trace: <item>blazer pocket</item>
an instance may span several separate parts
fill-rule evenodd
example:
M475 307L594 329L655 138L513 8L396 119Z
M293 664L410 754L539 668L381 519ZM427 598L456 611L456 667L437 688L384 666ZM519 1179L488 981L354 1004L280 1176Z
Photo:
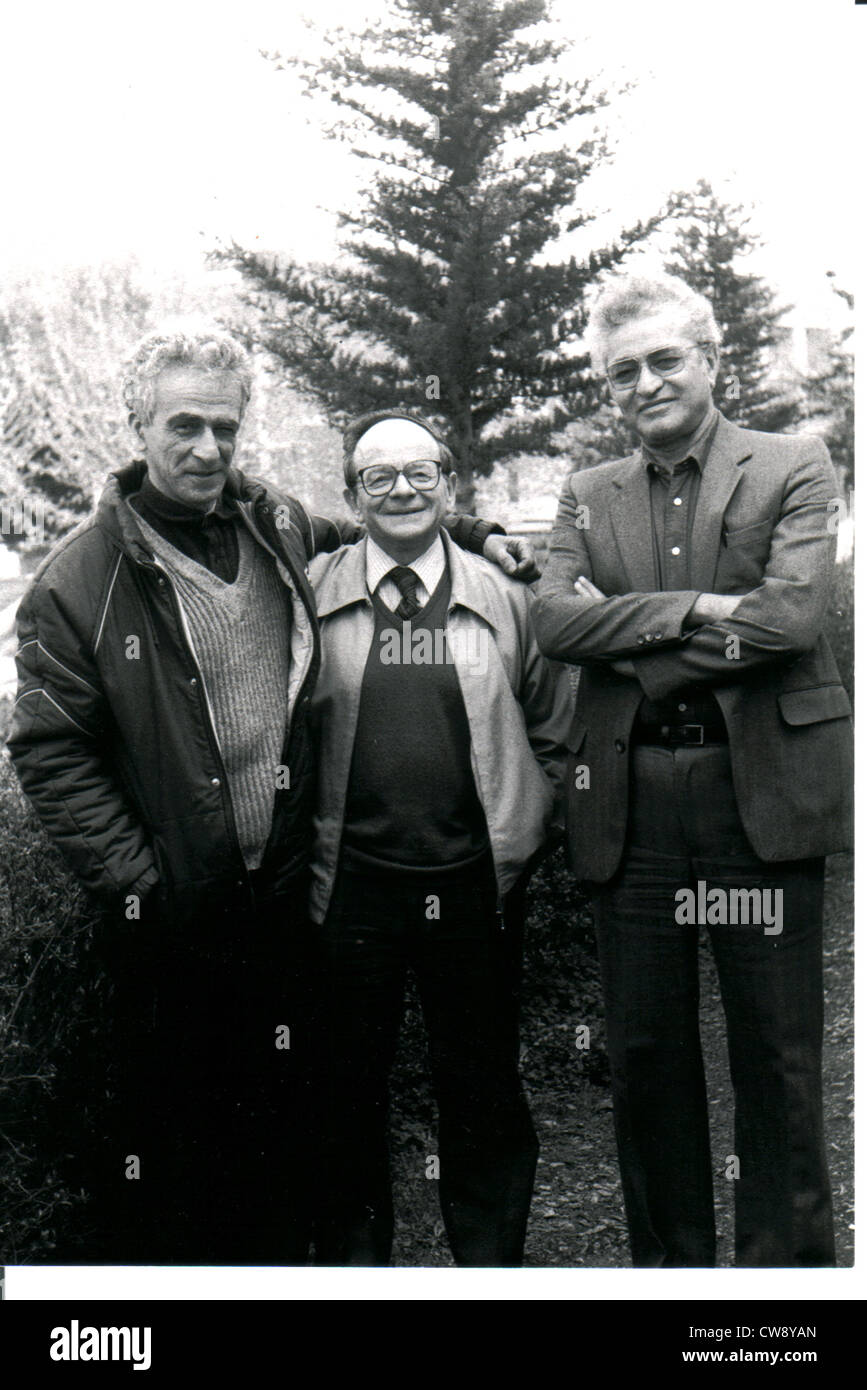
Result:
M786 723L792 726L801 726L817 722L851 716L851 705L845 688L841 685L828 685L779 693L777 698L781 716Z
M735 547L765 540L772 533L775 523L775 518L769 517L744 527L739 527L735 529L725 529L723 533L723 544L727 547Z

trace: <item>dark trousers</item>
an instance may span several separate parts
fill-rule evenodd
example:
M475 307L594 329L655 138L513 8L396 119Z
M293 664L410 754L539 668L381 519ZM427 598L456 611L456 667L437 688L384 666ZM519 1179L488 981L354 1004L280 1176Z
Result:
M97 1228L90 1258L118 1263L305 1264L310 1237L310 1196L314 1125L310 1068L316 1045L304 884L297 893L276 899L261 891L223 913L177 930L152 917L140 923L109 923L103 949L113 988L110 1007L111 1063L106 1083L114 1100L105 1119L103 1142L85 1181L93 1193Z
M821 1087L823 860L765 864L752 853L737 812L727 744L697 748L633 747L629 839L618 874L599 894L597 928L606 1012L618 1150L634 1264L641 1266L711 1266L715 1258L712 1166L735 1183L736 1263L746 1266L821 1266L835 1263L830 1191L824 1148ZM693 889L697 902L714 888L725 889L728 921L707 925L726 1018L730 1069L735 1099L735 1130L730 1153L711 1156L699 1028L698 935L703 926L684 923L690 901L678 890ZM781 924L732 925L729 889L772 889L766 904L782 908Z
M439 1117L439 1196L446 1233L457 1265L505 1266L520 1265L539 1146L518 1074L518 993L521 951L519 910L513 901L501 918L490 860L483 867L450 874L375 874L342 867L322 939L326 1035L331 1039L327 1059L324 1141L320 1165L322 1228L317 1239L317 1262L328 1265L381 1265L389 1262L394 1227L387 1142L388 1085L403 1012L407 968L415 971L429 1040L432 1075Z

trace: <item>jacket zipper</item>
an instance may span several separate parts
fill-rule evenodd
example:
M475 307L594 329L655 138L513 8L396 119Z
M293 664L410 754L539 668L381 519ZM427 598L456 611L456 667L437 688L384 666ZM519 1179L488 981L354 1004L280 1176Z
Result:
M315 650L317 621L315 616L304 599L302 586L294 572L289 556L281 557L268 542L247 512L247 504L239 503L239 511L252 535L272 556L279 566L289 573L294 591L307 616L310 629L311 640L305 669L299 679L292 702L287 711L287 744L291 739L294 718L312 666ZM290 638L290 662L291 660L291 636Z

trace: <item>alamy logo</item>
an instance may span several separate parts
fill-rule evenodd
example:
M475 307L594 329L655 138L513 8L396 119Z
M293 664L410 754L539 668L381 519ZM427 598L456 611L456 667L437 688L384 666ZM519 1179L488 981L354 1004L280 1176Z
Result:
M27 499L17 502L3 501L0 505L0 535L6 536L25 537L38 541L44 541L45 537L47 515L44 503L38 499Z
M783 929L783 889L712 888L708 891L706 881L698 879L696 892L688 887L675 891L675 922L680 925L748 925L763 926L765 935L778 935Z
M69 1327L55 1327L51 1333L52 1344L50 1348L51 1360L60 1361L132 1361L134 1370L148 1370L151 1365L151 1327L110 1327L80 1326L78 1319L73 1319Z
M451 665L457 660L473 674L486 674L488 667L488 631L483 628L457 628L453 630L416 628L408 621L404 621L400 629L387 627L380 634L380 659L382 664Z

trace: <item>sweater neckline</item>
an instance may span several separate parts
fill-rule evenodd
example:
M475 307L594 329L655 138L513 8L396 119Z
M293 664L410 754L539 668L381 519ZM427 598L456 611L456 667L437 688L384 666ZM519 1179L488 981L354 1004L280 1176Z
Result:
M140 515L136 513L136 519L156 559L162 560L170 570L175 572L210 597L230 597L241 600L249 589L252 580L255 543L246 527L242 526L238 529L238 568L234 581L227 581L184 553L161 535Z

